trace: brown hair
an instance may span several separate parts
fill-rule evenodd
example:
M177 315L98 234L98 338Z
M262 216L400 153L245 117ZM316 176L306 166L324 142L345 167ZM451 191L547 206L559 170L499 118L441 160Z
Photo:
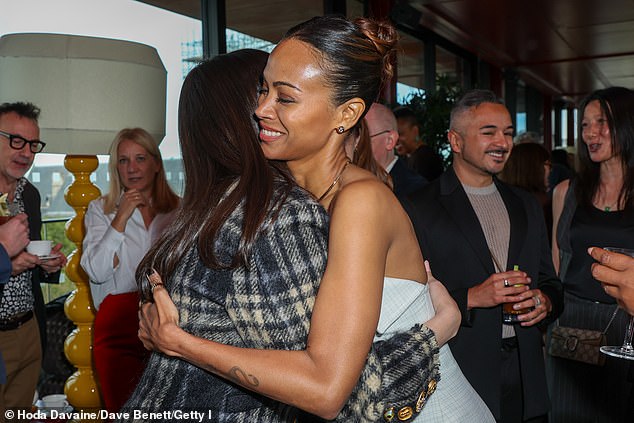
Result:
M623 184L620 190L618 201L627 210L632 210L634 206L634 114L631 109L634 104L634 91L623 87L611 87L595 91L583 100L579 109L579 117L581 121L579 128L581 139L583 131L583 117L585 110L589 103L596 100L605 116L610 130L612 154L619 157L622 166L624 170ZM575 193L579 204L592 206L595 196L599 189L600 173L600 164L590 160L588 149L585 143L581 143L578 152L580 167Z
M507 183L524 189L532 193L542 193L546 192L546 185L544 164L549 161L549 153L542 145L534 143L524 143L515 145L504 168L500 175L500 179Z
M148 253L136 271L138 282L150 268L155 268L164 280L168 280L189 250L196 245L203 264L211 268L231 268L244 264L267 215L278 208L293 185L286 175L276 170L265 158L259 143L254 115L257 104L258 82L269 54L259 50L245 49L216 56L199 64L187 76L182 86L179 104L179 133L185 173L185 186L182 204L176 221L161 240ZM217 257L216 244L219 231L236 208L244 208L240 239L232 257ZM276 187L274 181L276 177L287 182Z

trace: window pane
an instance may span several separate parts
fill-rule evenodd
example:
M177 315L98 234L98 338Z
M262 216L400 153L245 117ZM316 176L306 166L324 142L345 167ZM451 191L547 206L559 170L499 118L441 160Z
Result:
M400 32L399 50L397 56L398 70L397 93L397 101L400 103L405 103L408 96L414 93L421 93L425 87L424 83L425 79L424 70L424 43L420 40L402 32Z
M463 86L462 75L463 77L463 63L461 58L441 47L436 46L436 71L438 75L448 76L451 81Z

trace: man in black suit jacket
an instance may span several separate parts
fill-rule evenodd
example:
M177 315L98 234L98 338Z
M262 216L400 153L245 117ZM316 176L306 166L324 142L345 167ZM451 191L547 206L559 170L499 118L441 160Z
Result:
M466 93L453 109L448 137L453 153L453 166L440 177L406 199L405 205L414 225L424 257L429 260L434 276L444 283L456 301L462 313L462 323L457 335L450 343L452 351L464 374L500 423L545 421L549 406L543 356L541 326L555 319L563 309L563 290L553 268L547 233L541 208L529 193L504 184L494 177L503 169L513 145L513 126L508 110L491 91L474 90ZM503 324L502 303L516 303L518 309L527 308L532 310L521 315L515 324Z
M397 130L397 124L396 119L392 111L384 105L378 103L374 103L368 112L365 117L370 136L373 154L375 159L391 176L393 184L393 192L398 197L410 194L424 186L427 181L420 175L408 167L405 160L396 156L393 152L399 136Z

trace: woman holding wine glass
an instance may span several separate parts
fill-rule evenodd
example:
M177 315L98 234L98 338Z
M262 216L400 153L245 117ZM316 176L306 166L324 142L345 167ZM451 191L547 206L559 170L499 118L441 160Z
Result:
M578 151L581 167L577 177L571 181L564 181L555 187L553 195L553 261L565 288L564 311L557 322L560 326L605 332L608 345L621 345L629 317L602 288L593 277L591 271L593 260L587 253L588 246L634 248L634 171L632 167L634 160L634 91L620 87L612 87L592 92L580 106L582 143ZM603 366L550 356L546 360L552 404L550 423L593 421L592 422L622 422L632 418L627 409L632 386L628 378L630 361L608 358Z

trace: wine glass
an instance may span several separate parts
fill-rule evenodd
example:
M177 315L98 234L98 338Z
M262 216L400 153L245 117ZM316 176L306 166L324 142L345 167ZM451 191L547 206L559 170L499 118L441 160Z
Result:
M634 316L630 316L625 335L623 346L602 346L600 349L601 352L611 356L630 360L634 360L634 348L632 345L632 341L634 333ZM630 256L630 257L634 257L634 249L608 247L604 247L605 250Z

